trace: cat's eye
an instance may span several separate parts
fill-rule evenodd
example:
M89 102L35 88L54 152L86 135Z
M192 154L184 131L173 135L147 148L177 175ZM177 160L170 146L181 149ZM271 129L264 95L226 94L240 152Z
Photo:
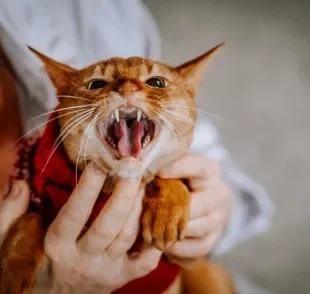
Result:
M101 89L107 86L108 84L109 83L103 80L101 80L97 79L99 80L93 80L89 82L88 87L87 85L88 90L94 90Z
M160 77L153 77L149 79L145 82L148 86L156 88L165 88L167 87L167 83L166 80Z

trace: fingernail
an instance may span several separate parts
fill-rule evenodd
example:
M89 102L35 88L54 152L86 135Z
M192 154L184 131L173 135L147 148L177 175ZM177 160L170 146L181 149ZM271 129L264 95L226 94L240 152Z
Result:
M21 191L21 189L18 184L19 183L15 183L12 188L11 193L9 195L10 198L17 198L19 195Z
M93 161L92 163L93 167L94 170L97 175L102 175L103 173L103 172L100 167L97 163Z
M131 183L137 183L140 179L140 177L136 176L133 176L126 178L130 180L128 181Z
M169 170L165 169L167 170L160 171L158 174L159 177L163 178L167 176L169 174Z

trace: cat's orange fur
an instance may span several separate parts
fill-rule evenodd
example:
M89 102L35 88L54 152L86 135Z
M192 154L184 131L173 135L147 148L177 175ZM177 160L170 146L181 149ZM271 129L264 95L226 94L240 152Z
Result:
M125 173L138 172L127 165L125 159L115 159L115 151L107 143L100 140L94 131L88 134L88 144L80 158L80 147L83 143L83 135L91 120L98 113L97 120L105 121L114 110L123 103L122 97L131 97L128 103L140 109L151 118L161 123L161 130L156 140L139 155L137 159L144 163L142 173L147 184L142 219L142 234L145 241L163 250L168 246L183 238L188 218L191 195L186 185L180 180L161 179L154 176L159 169L169 165L187 152L192 139L196 116L194 96L198 85L210 61L221 46L221 44L201 56L178 67L171 67L151 60L135 57L126 59L114 58L92 65L79 71L57 62L33 50L43 61L56 88L59 99L59 109L89 104L86 100L70 99L69 96L78 97L91 101L91 105L97 105L93 116L82 122L63 139L63 145L70 160L82 171L85 162L95 158L103 171L115 174L104 187L104 191L111 191L119 176ZM29 293L35 281L35 275L44 257L43 243L45 228L39 215L31 213L22 217L13 225L4 242L0 252L1 268L0 293ZM193 261L177 260L183 269L182 274L166 293L169 294L189 293L194 294L233 294L233 286L227 273L217 265L203 259ZM161 76L169 83L165 89L153 89L144 83L149 77ZM91 79L103 79L109 83L106 88L89 92L87 85ZM70 110L65 110L68 115L57 118L62 132L71 120L74 119L74 114L69 114Z

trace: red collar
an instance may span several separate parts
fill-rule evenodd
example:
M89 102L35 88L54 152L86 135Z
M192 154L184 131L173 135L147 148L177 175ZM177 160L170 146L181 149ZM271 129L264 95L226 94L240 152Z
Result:
M61 207L65 204L76 184L76 173L75 168L67 158L65 151L62 144L54 151L54 143L59 133L59 126L56 118L57 112L50 117L50 121L47 125L43 135L38 138L32 138L25 141L19 153L12 176L12 180L21 179L25 179L29 182L32 192L31 200L35 209L40 210L47 219L53 220L58 213ZM164 292L173 282L180 270L178 266L170 263L165 259L162 259L156 269L148 275L140 279L133 281L114 293L121 294L143 294L146 292L149 294L159 294ZM108 199L108 195L101 193L95 205L87 225L94 220ZM48 158L51 157L46 167L45 166ZM80 177L80 173L78 173L78 178ZM50 156L53 151L53 155Z
M34 160L34 174L33 181L35 192L42 200L39 206L47 214L54 218L57 214L62 206L66 203L72 191L76 184L76 171L75 167L68 159L62 144L61 144L55 149L55 142L59 133L59 127L57 119L56 120L57 112L50 117L50 121L47 125L44 134L40 139L36 149ZM101 193L94 207L88 223L92 222L108 199L108 195ZM77 178L79 181L80 173L78 170ZM49 160L47 164L45 163Z

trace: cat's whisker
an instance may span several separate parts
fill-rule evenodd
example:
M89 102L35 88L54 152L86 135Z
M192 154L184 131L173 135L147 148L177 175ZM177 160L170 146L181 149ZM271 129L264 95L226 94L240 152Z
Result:
M17 140L14 142L9 146L8 145L8 149L10 148L19 142L33 132L37 130L50 122L55 120L59 118L60 117L61 117L71 114L69 113L65 113L67 114L60 115L45 122L40 124L31 130L29 131Z
M80 159L80 154L81 156L82 151L86 138L89 138L89 129L95 121L100 114L100 113L93 118L85 129L83 133L83 136L81 140L81 144L79 149L78 156L76 162L75 170L76 178L76 184L77 186L78 178L77 180L78 174L78 167ZM85 153L84 154L84 161L86 167L85 154ZM84 152L87 152L86 151L86 147L85 145Z
M92 121L91 121L85 129L83 133L83 136L81 140L81 144L79 150L76 162L75 170L76 180L76 184L77 186L78 178L77 180L78 174L78 167L80 159L80 154L81 156L82 151L85 141L85 140L88 135L87 131ZM86 162L85 165L86 167Z
M87 113L82 116L75 121L75 125L64 135L60 141L53 149L53 150L47 160L41 172L41 176L44 172L44 171L48 164L51 158L55 152L58 147L69 134L78 126L84 121L89 118L92 114Z
M159 113L153 110L150 110L159 116L166 124L170 129L172 132L173 133L175 132L173 131L174 129L182 140L185 148L188 152L188 148L185 142L183 137L175 126L165 117ZM171 126L173 128L171 130ZM179 152L180 154L180 150L179 148Z
M47 115L62 111L67 110L79 108L83 108L87 107L89 108L93 106L94 109L94 105L92 104L86 104L88 105L83 105L67 107L53 110L53 111L46 112L34 117L28 120L31 121Z
M97 120L98 118L102 113L103 112L99 112L90 123L86 130L86 138L84 148L84 156L83 156L85 167L87 163L87 158L86 151L89 143L89 139L91 134L94 130L94 129L98 122Z
M98 113L95 117L92 124L90 129L89 132L87 139L86 144L84 148L84 161L86 165L86 150L89 142L89 138L92 131L93 132L94 129L99 122L98 123L98 118L102 113L104 111L102 111Z
M63 124L63 128L64 128L58 136L55 141L54 146L56 145L68 129L74 124L75 120L79 119L79 118L85 114L91 114L96 110L94 109L88 109L86 110L82 110L71 118L66 122Z
M76 88L78 89L82 88L83 85L79 85L77 84L71 80L66 78L67 77L63 77L65 80L74 85L78 87Z
M175 112L165 109L163 109L164 111L173 115L179 118L184 121L192 124L195 125L196 123L195 121L190 119Z
M211 117L215 119L222 120L222 118L218 116L203 110L198 108L186 106L184 105L173 104L170 102L162 102L159 104L164 104L166 106L171 106L175 107L191 109L197 111L204 113L206 115Z
M68 98L72 99L81 100L90 101L90 102L93 100L82 97L67 95L57 95L58 98Z

